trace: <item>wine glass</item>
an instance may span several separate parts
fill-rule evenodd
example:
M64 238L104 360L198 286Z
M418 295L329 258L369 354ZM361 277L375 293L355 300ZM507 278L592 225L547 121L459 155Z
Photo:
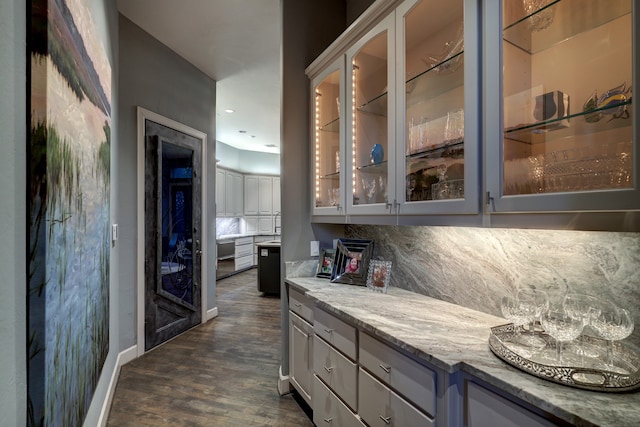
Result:
M514 324L514 341L520 341L520 332L523 326L528 323L530 317L528 312L523 309L516 296L510 295L505 295L501 300L501 312L505 318Z
M597 317L600 313L599 300L593 296L584 294L574 293L569 293L565 295L562 305L564 309L570 316L582 319L583 327L590 325L595 317ZM588 353L584 343L580 342L580 337L578 337L575 349L577 354L581 357L581 365L584 365L584 357L587 356L593 357L598 355Z
M528 318L530 334L524 337L523 338L525 343L532 347L539 349L545 347L546 343L540 338L535 336L535 325L544 311L548 310L549 306L549 301L547 295L544 291L533 289L521 289L517 292L516 297L523 312Z
M556 340L556 363L563 365L562 350L563 343L569 341L573 340L581 334L584 327L583 321L581 317L576 318L571 316L561 307L552 307L542 313L541 320L542 325L546 333Z
M593 319L591 325L601 338L606 340L607 346L607 362L609 370L614 368L614 356L613 341L621 340L629 336L632 332L634 328L634 323L628 310L619 307L608 301L603 301L600 306L600 311L597 316Z

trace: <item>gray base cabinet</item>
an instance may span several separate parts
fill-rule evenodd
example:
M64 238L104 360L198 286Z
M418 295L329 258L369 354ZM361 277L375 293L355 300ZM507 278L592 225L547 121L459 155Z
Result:
M557 420L553 421L522 406L514 401L479 384L470 377L466 377L463 381L462 402L464 427L547 427L559 425Z

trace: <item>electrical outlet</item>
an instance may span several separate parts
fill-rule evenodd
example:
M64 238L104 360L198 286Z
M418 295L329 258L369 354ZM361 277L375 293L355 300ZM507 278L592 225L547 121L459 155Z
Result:
M319 241L311 241L310 244L310 256L319 256Z

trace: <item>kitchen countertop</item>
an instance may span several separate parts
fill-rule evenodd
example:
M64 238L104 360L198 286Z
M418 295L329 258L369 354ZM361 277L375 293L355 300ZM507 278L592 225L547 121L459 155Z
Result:
M393 287L388 288L388 294L370 292L366 287L332 283L323 278L286 278L289 285L308 296L316 305L345 319L374 335L449 373L460 371L468 373L503 391L575 425L595 426L640 426L640 392L626 393L592 392L554 383L523 372L505 363L490 351L488 341L491 327L507 323L505 319Z
M257 243L255 244L259 247L281 247L281 242L276 240L271 240L273 241L269 241Z
M241 233L233 234L221 235L216 237L216 240L223 240L239 238L243 237L264 236L277 236L279 237L281 235L274 233L263 233L257 232L255 233Z

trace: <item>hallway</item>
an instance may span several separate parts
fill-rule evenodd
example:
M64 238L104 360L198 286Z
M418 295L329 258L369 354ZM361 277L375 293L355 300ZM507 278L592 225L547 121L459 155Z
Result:
M281 397L277 393L278 370L280 363L280 298L262 296L256 289L256 268L217 282L217 303L220 316L195 328L124 366L121 371L108 420L108 426L180 426L312 426L312 423L291 394Z

